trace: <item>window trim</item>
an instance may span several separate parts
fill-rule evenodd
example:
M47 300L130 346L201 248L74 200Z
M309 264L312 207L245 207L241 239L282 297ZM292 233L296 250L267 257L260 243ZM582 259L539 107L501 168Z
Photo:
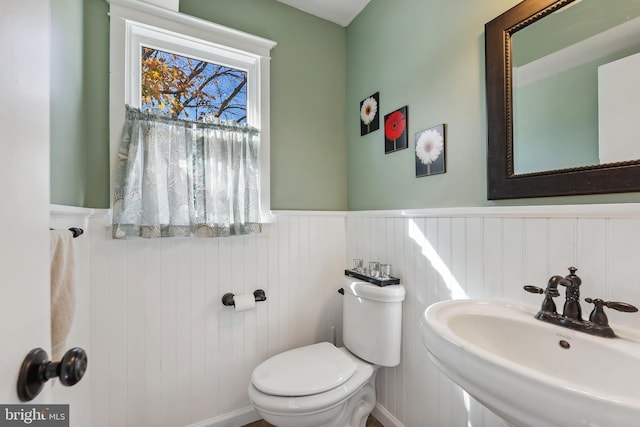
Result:
M276 42L226 27L198 18L135 0L108 0L110 8L110 76L109 115L111 174L109 194L113 193L113 180L122 131L125 119L125 105L140 106L140 81L133 76L140 74L139 44L154 46L156 40L160 46L180 46L180 50L188 54L195 52L197 56L205 52L209 55L213 54L216 60L248 72L247 112L247 123L260 130L260 151L261 215L263 222L271 222L270 196L270 52ZM211 55L202 59L211 60Z

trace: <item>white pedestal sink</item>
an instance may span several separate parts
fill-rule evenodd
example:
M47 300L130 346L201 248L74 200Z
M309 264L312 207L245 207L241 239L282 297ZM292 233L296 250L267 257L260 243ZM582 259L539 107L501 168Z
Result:
M623 427L640 425L640 334L628 328L611 325L618 338L602 338L543 322L534 318L537 308L504 301L484 300L457 300L437 303L427 308L420 325L421 335L429 357L442 372L480 402L510 423L519 427Z

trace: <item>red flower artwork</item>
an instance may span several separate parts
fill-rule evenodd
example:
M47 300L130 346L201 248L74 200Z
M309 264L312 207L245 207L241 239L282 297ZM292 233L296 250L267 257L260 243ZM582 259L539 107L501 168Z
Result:
M384 117L385 150L385 154L408 148L407 128L408 130L408 107L406 106L394 111Z
M388 117L385 123L385 136L390 140L396 140L401 136L405 129L406 123L404 114L400 111L395 111Z

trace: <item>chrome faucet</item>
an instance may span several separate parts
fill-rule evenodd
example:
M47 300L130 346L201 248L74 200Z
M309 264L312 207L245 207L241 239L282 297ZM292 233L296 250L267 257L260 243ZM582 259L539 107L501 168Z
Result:
M570 274L564 277L557 275L552 276L549 280L545 290L535 286L527 285L523 287L527 292L545 295L540 311L535 315L536 319L590 334L605 337L615 337L616 335L608 324L608 319L604 311L605 306L612 309L625 312L638 312L637 308L630 304L619 302L606 302L601 299L585 298L586 302L594 304L594 308L589 317L588 321L582 320L582 312L580 304L580 287L582 280L574 273L578 270L574 267L569 267ZM566 286L565 302L562 316L558 313L553 298L559 296L558 285Z

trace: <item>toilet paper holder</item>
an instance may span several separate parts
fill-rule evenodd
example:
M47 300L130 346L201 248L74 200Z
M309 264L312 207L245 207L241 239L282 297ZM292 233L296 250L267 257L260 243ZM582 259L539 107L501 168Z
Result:
M227 293L223 295L222 300L222 304L225 306L235 306L234 298L234 294L232 293ZM256 302L264 301L267 299L266 296L265 291L261 289L258 289L253 292L253 294Z

